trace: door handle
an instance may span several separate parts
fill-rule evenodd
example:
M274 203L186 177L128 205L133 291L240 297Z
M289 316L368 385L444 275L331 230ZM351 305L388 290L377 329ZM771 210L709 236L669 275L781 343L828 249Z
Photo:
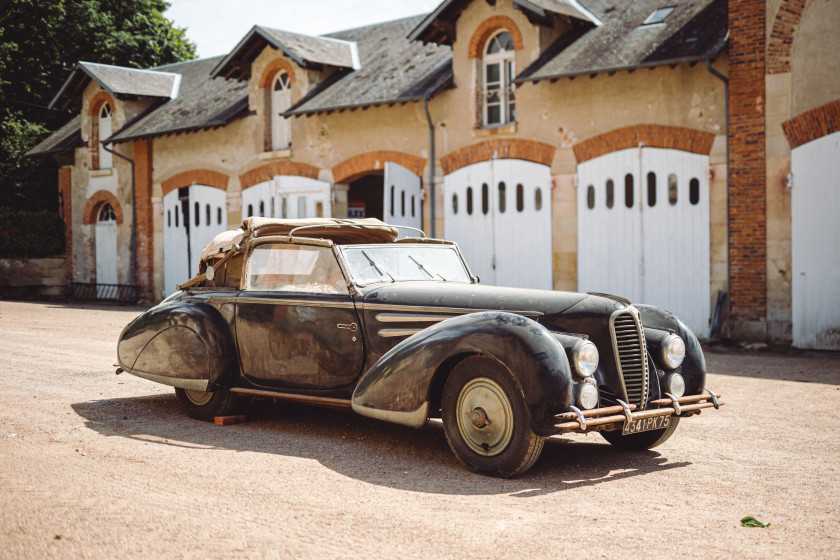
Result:
M337 328L342 329L350 330L352 332L356 332L358 328L356 323L351 323L349 324L337 324Z

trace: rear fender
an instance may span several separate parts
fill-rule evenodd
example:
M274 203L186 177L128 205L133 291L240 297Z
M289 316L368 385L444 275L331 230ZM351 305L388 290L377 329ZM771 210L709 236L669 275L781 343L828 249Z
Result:
M157 306L142 314L123 329L118 342L118 362L124 370L135 375L172 386L197 390L209 390L231 384L238 376L238 363L232 334L228 325L217 309L206 303L191 301L171 301Z
M485 355L500 361L509 370L521 389L530 413L532 430L539 435L553 434L554 415L567 409L572 400L573 388L569 363L564 349L545 327L530 319L506 312L482 312L464 315L443 321L408 338L391 349L362 377L353 394L352 407L358 414L414 427L421 427L428 417L431 387L439 371L451 369L458 356Z

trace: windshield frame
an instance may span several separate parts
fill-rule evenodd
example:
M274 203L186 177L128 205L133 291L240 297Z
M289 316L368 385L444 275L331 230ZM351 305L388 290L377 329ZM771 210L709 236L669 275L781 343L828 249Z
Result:
M335 246L343 268L352 284L359 287L365 287L378 284L394 284L410 282L423 282L469 284L477 283L477 279L468 266L457 244L453 243L440 244L418 243L393 243L389 244L365 244L339 245ZM422 278L407 280L399 280L392 277L369 281L360 281L354 274L353 269L349 266L345 251L349 249L359 250L374 249L380 249L385 248L390 250L407 249L418 249L453 250L467 275L468 280L464 281L439 279L435 278Z

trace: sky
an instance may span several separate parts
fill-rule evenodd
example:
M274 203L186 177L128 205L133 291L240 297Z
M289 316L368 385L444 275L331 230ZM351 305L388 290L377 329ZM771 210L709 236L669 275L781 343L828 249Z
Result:
M430 12L439 4L442 0L169 0L171 5L164 15L178 27L186 28L187 37L197 45L197 53L200 59L228 53L255 24L283 30L313 35L317 35Z

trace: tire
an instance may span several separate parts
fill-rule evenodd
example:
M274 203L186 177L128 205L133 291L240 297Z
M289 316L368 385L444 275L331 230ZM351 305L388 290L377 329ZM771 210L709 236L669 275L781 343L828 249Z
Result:
M211 391L207 392L175 388L175 393L180 405L191 418L212 422L216 416L225 416L235 414L242 411L245 407L244 401L237 395L226 390Z
M666 428L658 430L654 430L628 435L622 435L621 430L604 431L599 432L608 442L617 447L629 450L644 450L653 448L659 446L669 439L676 429L679 423L680 417L676 416L672 416L670 425Z
M538 436L531 430L529 413L521 390L505 366L496 360L484 357L471 357L459 363L450 374L444 386L441 404L442 419L447 442L457 459L473 472L500 477L511 477L524 473L535 463L543 448L545 438Z

